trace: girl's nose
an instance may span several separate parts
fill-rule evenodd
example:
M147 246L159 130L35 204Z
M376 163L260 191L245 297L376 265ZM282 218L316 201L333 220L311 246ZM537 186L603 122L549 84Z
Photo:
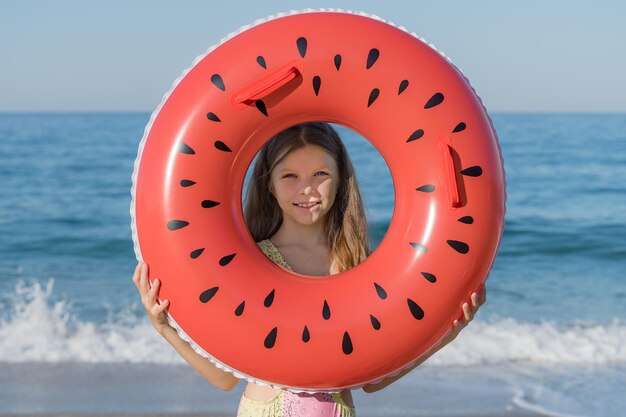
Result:
M310 194L314 191L313 186L313 180L309 178L302 178L300 183L300 187L301 193L306 195Z

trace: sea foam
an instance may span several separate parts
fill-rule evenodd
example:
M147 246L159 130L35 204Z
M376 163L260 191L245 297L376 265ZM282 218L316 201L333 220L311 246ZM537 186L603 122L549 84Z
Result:
M126 311L109 311L105 322L97 323L79 318L73 311L72 300L57 300L53 293L55 282L51 279L46 282L35 282L29 285L19 280L13 293L3 305L0 321L0 362L80 362L103 363L116 362L173 364L183 362L176 352L154 330L140 308ZM463 330L456 340L428 360L427 366L471 366L508 364L521 362L559 364L591 364L626 363L626 322L617 319L607 323L579 322L561 323L546 321L538 323L525 322L510 318L483 320L478 317Z

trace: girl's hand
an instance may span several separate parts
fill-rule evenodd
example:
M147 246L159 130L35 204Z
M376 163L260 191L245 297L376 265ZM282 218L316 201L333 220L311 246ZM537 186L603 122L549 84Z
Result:
M162 300L159 305L156 300L160 286L160 281L157 279L154 280L151 289L148 278L148 266L143 263L139 263L134 272L132 279L138 290L141 297L142 303L153 326L161 334L165 328L169 327L169 324L165 315L164 312L169 305L169 300Z
M449 343L455 339L463 328L471 321L481 305L485 304L486 298L486 289L484 284L480 290L480 294L472 293L470 298L472 304L471 308L467 302L462 305L463 316L460 322L459 320L453 320L453 327L449 334L444 338L443 343L444 345Z
M463 328L472 320L479 307L486 301L486 290L483 284L479 294L473 292L470 297L472 305L471 308L467 302L462 305L463 316L461 320L454 320L453 327L450 331L439 343L434 346L413 365L400 373L392 377L388 377L376 384L368 384L363 387L363 390L368 393L372 393L383 389L404 376L427 360L431 356L446 345L455 339Z
M132 279L138 290L143 304L153 326L163 337L191 366L205 378L214 385L224 390L230 390L239 382L239 378L226 371L220 369L204 357L194 351L190 344L179 336L174 328L170 326L165 315L165 311L169 305L168 300L162 300L160 304L156 302L160 286L159 280L154 279L151 289L148 277L148 265L139 262L134 272Z

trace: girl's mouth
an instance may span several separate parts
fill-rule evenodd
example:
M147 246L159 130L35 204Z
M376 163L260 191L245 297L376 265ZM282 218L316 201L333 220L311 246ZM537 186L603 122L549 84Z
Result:
M294 203L295 206L308 210L320 204L319 200L318 202L304 203Z

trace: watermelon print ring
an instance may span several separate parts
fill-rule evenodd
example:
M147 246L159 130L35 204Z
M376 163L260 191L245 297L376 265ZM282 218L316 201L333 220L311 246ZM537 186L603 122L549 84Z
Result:
M377 382L410 366L447 334L471 293L481 288L493 263L502 235L506 199L503 163L496 133L483 105L459 69L431 45L402 28L367 14L328 9L293 12L263 19L228 36L201 56L179 77L151 117L140 144L133 177L131 215L136 257L150 265L150 280L161 280L160 296L170 301L167 315L171 325L197 351L219 367L249 381L299 392L335 392ZM394 183L395 205L388 232L376 250L361 264L345 272L320 279L291 272L277 266L259 250L245 227L241 199L245 174L259 149L275 134L291 126L308 121L324 121L348 127L369 140L387 162Z

